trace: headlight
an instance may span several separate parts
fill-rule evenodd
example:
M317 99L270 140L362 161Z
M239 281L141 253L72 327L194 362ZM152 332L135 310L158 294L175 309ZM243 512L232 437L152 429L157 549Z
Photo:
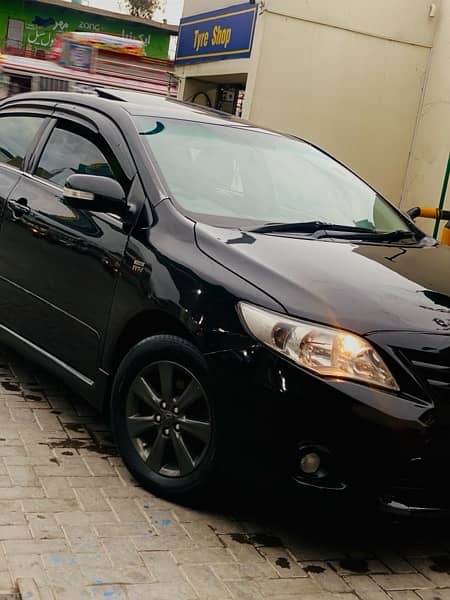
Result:
M397 383L381 357L369 342L359 336L340 330L300 321L241 302L239 306L239 312L242 320L251 334L261 342L305 368L323 376L350 379L379 386L393 390L399 390Z

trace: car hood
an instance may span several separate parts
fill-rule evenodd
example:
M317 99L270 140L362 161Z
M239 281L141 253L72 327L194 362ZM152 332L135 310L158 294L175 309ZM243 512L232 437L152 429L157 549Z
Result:
M450 247L439 245L428 247L381 245L343 241L321 240L276 234L262 234L245 232L196 223L196 238L199 249L216 261L262 290L278 302L288 314L304 319L336 326L362 334L377 331L420 331L450 334Z

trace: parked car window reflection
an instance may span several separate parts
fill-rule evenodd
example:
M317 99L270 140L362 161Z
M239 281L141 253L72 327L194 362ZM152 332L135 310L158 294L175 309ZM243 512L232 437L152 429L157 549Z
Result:
M17 168L22 170L25 155L40 127L42 123L42 118L35 116L27 116L5 116L0 118L0 162Z
M63 186L69 176L75 173L80 174L100 175L106 177L115 178L112 169L103 153L95 143L78 134L63 128L57 127L52 133L41 157L35 174L41 178L46 179L59 186Z

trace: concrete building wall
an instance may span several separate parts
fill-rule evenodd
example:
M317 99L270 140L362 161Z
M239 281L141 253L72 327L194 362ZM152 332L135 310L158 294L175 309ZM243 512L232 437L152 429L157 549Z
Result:
M412 147L411 155L401 207L405 209L420 204L424 205L437 206L442 188L443 178L450 152L450 0L443 0L439 14L436 34L431 55L430 67L422 105L419 113L415 138ZM446 208L450 208L450 193L448 191L445 204Z
M323 147L355 170L396 203L400 201L424 83L435 25L428 16L429 4L427 0L395 0L395 12L390 1L380 0L370 3L353 0L338 2L331 0L310 3L305 0L268 0L263 15L264 39L259 48L258 64L251 96L246 98L245 115L257 123L299 135Z
M242 3L241 0L186 0L184 3L182 16L185 17L205 12L209 12L215 10Z
M284 15L318 24L322 24L385 38L423 44L428 46L432 44L435 26L433 20L429 18L431 0L378 0L374 2L370 0L319 0L312 2L308 0L265 0L265 9L273 14Z

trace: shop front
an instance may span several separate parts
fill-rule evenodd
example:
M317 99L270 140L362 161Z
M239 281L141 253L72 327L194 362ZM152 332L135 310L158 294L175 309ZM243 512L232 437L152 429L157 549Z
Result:
M180 24L176 60L177 74L180 79L181 88L179 94L182 99L241 116L252 59L252 54L257 18L258 4L248 3L232 4L218 9L183 17Z

